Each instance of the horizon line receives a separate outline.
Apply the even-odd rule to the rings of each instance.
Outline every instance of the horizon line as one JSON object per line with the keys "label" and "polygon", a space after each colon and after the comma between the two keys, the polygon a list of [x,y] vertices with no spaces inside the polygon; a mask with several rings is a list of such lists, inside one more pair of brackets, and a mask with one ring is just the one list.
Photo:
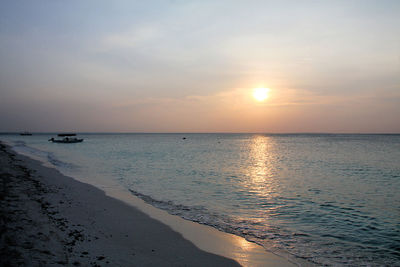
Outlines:
{"label": "horizon line", "polygon": [[[274,134],[278,135],[291,134],[343,134],[374,135],[372,134],[381,135],[387,135],[391,134],[396,135],[400,134],[400,132],[145,132],[137,131],[133,132],[123,131],[120,132],[116,131],[115,132],[107,131],[102,132],[102,131],[97,132],[95,131],[31,131],[33,132],[28,131],[28,133],[35,134],[52,134],[65,133],[88,134],[269,134],[274,135]],[[26,131],[0,131],[0,135],[5,135],[9,134],[11,135],[24,133]]]}

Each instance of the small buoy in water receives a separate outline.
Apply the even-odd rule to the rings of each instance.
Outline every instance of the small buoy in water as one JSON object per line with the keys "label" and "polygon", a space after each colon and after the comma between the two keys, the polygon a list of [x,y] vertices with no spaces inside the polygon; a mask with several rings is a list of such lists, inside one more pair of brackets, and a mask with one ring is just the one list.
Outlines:
{"label": "small buoy in water", "polygon": [[187,138],[185,137],[181,138],[184,140]]}

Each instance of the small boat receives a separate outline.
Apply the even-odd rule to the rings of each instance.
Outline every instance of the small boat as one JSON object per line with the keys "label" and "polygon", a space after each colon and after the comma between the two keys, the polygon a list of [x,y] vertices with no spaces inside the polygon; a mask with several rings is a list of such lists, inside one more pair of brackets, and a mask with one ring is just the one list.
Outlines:
{"label": "small boat", "polygon": [[50,141],[54,143],[79,143],[83,141],[83,139],[74,138],[70,138],[66,137],[62,139],[56,139],[52,138],[47,141]]}
{"label": "small boat", "polygon": [[19,134],[22,136],[30,136],[33,134],[31,133],[26,131]]}
{"label": "small boat", "polygon": [[58,134],[59,137],[65,137],[62,139],[56,139],[52,138],[47,141],[49,141],[55,143],[79,143],[83,141],[85,139],[80,139],[73,136],[76,136],[76,134],[70,133],[65,133],[63,134]]}

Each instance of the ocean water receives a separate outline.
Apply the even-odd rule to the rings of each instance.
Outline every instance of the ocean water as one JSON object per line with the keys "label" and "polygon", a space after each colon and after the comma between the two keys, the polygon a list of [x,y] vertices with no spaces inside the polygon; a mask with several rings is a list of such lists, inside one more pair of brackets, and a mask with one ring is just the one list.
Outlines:
{"label": "ocean water", "polygon": [[400,135],[276,134],[81,134],[85,141],[77,144],[57,144],[48,142],[49,134],[31,136],[3,135],[0,139],[12,145],[16,151],[33,156],[71,176],[84,178],[94,185],[105,186],[110,181],[123,187],[152,205],[189,220],[212,226],[223,231],[242,236],[263,246],[269,251],[296,259],[302,258],[318,265],[351,266],[400,266]]}

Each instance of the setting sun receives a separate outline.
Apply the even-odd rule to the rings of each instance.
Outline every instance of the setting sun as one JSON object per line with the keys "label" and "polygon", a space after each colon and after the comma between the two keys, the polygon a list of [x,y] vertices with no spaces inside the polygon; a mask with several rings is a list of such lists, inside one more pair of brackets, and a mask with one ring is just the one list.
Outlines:
{"label": "setting sun", "polygon": [[263,101],[268,98],[268,94],[269,90],[268,88],[255,88],[253,92],[253,97],[258,101]]}

